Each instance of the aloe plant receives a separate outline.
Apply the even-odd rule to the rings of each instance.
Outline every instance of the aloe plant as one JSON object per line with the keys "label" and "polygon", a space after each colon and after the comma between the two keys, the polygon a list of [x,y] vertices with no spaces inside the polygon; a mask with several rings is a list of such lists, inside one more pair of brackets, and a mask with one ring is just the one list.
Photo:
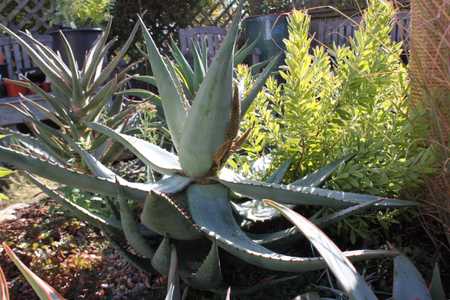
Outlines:
{"label": "aloe plant", "polygon": [[[378,208],[414,206],[413,202],[324,189],[319,188],[337,166],[351,158],[347,157],[289,185],[278,184],[278,179],[283,177],[283,170],[270,182],[250,181],[223,167],[228,157],[245,139],[246,133],[239,133],[239,123],[246,110],[264,84],[264,74],[271,72],[277,57],[270,62],[247,98],[241,99],[238,89],[234,87],[233,75],[235,42],[239,27],[241,14],[240,8],[220,49],[190,103],[180,81],[180,77],[169,60],[161,55],[143,21],[139,20],[162,107],[176,153],[172,153],[146,141],[123,133],[96,122],[89,122],[88,127],[119,143],[132,152],[151,169],[162,176],[158,182],[144,184],[129,182],[117,175],[67,136],[67,141],[89,168],[93,175],[87,175],[5,147],[0,147],[0,159],[26,171],[66,185],[107,196],[115,197],[116,216],[111,219],[105,219],[75,205],[55,191],[48,188],[31,174],[30,178],[42,189],[81,218],[102,229],[118,250],[132,263],[142,270],[155,271],[170,277],[169,287],[175,288],[179,279],[189,285],[199,289],[214,290],[226,288],[221,273],[219,251],[225,251],[248,263],[270,270],[298,273],[326,268],[328,262],[320,257],[297,257],[276,253],[268,248],[275,242],[289,242],[302,234],[294,228],[274,233],[253,235],[243,231],[236,218],[234,209],[249,198],[258,201],[269,199],[282,204],[338,208],[341,212],[312,221],[323,227],[334,223],[344,217],[368,207]],[[344,251],[343,256],[350,261],[355,261],[397,255],[397,251],[373,250]],[[140,207],[140,219],[135,214],[129,204]],[[135,249],[130,253],[128,245]],[[188,247],[196,247],[194,252]]]}
{"label": "aloe plant", "polygon": [[121,97],[117,97],[109,109],[104,109],[115,95],[117,91],[121,89],[128,80],[125,75],[127,69],[119,73],[115,73],[116,68],[132,43],[138,29],[136,25],[129,38],[115,56],[107,62],[105,61],[117,39],[107,40],[112,25],[111,20],[103,33],[88,52],[83,66],[79,66],[73,55],[73,50],[62,32],[60,32],[68,60],[68,64],[64,63],[60,55],[38,41],[28,32],[15,33],[0,23],[0,31],[4,31],[17,41],[28,53],[35,65],[40,68],[52,84],[52,93],[46,92],[32,82],[27,80],[13,81],[18,85],[26,87],[48,102],[51,109],[45,108],[28,97],[21,95],[22,101],[29,104],[59,126],[61,130],[57,130],[40,121],[27,106],[23,104],[16,108],[32,126],[31,128],[38,139],[2,129],[2,131],[14,137],[15,142],[35,154],[44,154],[53,161],[64,164],[72,155],[73,150],[66,144],[65,135],[82,144],[84,148],[96,152],[95,156],[103,161],[110,160],[118,155],[118,148],[104,143],[105,139],[96,137],[93,132],[86,127],[86,122],[103,121],[114,129],[122,129],[129,118],[135,111],[137,107],[131,106],[123,110]]}

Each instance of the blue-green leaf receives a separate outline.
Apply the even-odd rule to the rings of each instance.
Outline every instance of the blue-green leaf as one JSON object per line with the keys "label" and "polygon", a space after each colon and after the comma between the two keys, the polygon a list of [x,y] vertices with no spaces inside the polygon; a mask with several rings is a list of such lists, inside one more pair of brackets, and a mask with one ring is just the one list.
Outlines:
{"label": "blue-green leaf", "polygon": [[182,172],[177,156],[153,144],[138,138],[117,132],[103,125],[96,123],[90,123],[89,127],[101,133],[106,135],[122,145],[134,154],[148,166],[159,173],[169,175]]}
{"label": "blue-green leaf", "polygon": [[184,128],[184,133],[179,151],[180,162],[187,175],[194,177],[201,177],[208,173],[213,165],[213,156],[226,141],[226,133],[230,123],[230,113],[232,108],[233,60],[235,42],[239,26],[241,13],[241,7],[240,7],[231,27],[223,42],[221,47],[206,75],[195,97]]}
{"label": "blue-green leaf", "polygon": [[375,300],[377,299],[375,295],[363,278],[358,274],[355,268],[336,245],[317,227],[312,223],[301,215],[295,212],[289,208],[270,200],[265,200],[265,203],[277,209],[291,222],[300,230],[319,252],[338,281],[343,289],[352,300]]}
{"label": "blue-green leaf", "polygon": [[356,204],[360,204],[382,199],[384,200],[376,204],[377,206],[396,207],[404,207],[417,205],[415,202],[385,198],[363,194],[344,192],[311,187],[301,187],[289,185],[272,184],[268,184],[261,182],[247,180],[233,181],[219,179],[217,180],[233,191],[256,200],[268,199],[272,199],[280,203],[300,205],[308,205],[332,207],[338,208],[341,207],[348,207]]}
{"label": "blue-green leaf", "polygon": [[432,299],[425,282],[422,276],[411,261],[407,257],[403,255],[398,255],[394,260],[394,274],[393,295],[393,299],[398,300],[430,300]]}
{"label": "blue-green leaf", "polygon": [[184,124],[187,117],[187,103],[180,86],[177,85],[175,80],[159,51],[147,28],[140,17],[139,21],[143,30],[144,38],[146,45],[149,59],[154,76],[155,77],[165,116],[175,147],[178,150],[185,126]]}
{"label": "blue-green leaf", "polygon": [[300,179],[291,183],[291,185],[298,186],[320,187],[331,175],[336,169],[343,165],[354,157],[356,155],[352,154],[344,157],[331,163]]}
{"label": "blue-green leaf", "polygon": [[[263,268],[277,271],[292,272],[303,272],[322,269],[326,267],[326,263],[322,258],[314,257],[296,257],[288,256],[276,253],[252,241],[241,229],[234,218],[233,212],[229,200],[229,190],[225,187],[219,184],[211,185],[204,185],[192,184],[187,191],[189,209],[193,220],[201,231],[205,233],[211,240],[215,240],[219,247],[249,263]],[[358,250],[357,251],[344,252],[344,255],[351,260],[363,260],[373,258],[382,257],[395,254],[395,252],[383,251]]]}

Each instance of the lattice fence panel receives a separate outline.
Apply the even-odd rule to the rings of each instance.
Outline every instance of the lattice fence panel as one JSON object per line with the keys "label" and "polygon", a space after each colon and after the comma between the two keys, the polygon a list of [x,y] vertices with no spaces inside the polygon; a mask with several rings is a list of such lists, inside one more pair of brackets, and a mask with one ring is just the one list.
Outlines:
{"label": "lattice fence panel", "polygon": [[53,7],[52,1],[48,0],[0,0],[0,22],[16,30],[22,30],[27,29],[33,32],[46,32],[50,27],[49,18],[54,10]]}
{"label": "lattice fence panel", "polygon": [[197,12],[196,16],[193,21],[193,26],[213,26],[226,27],[230,23],[238,5],[238,0],[214,0],[211,5],[202,9]]}

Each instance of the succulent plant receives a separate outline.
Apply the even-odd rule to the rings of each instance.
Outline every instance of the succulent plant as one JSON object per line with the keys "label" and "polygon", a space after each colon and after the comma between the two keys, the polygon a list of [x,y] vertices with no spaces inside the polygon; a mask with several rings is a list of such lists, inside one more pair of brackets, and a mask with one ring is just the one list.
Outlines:
{"label": "succulent plant", "polygon": [[13,81],[18,85],[26,87],[48,102],[51,109],[46,108],[26,96],[21,95],[21,99],[29,104],[59,126],[60,130],[57,130],[38,119],[30,109],[24,104],[16,108],[32,126],[32,130],[39,139],[35,139],[27,135],[2,129],[3,133],[7,133],[15,139],[22,147],[35,154],[43,155],[52,160],[63,164],[73,156],[73,150],[66,144],[65,135],[82,144],[84,148],[94,151],[97,158],[103,161],[114,159],[119,154],[118,148],[104,143],[106,139],[95,137],[93,132],[86,127],[86,122],[103,121],[114,129],[122,129],[129,118],[137,108],[132,106],[122,110],[122,97],[115,98],[109,109],[105,109],[114,97],[116,92],[121,89],[128,80],[125,75],[128,68],[116,74],[116,69],[132,42],[139,27],[135,26],[128,39],[124,45],[112,59],[106,60],[116,40],[107,41],[112,22],[110,21],[105,30],[88,52],[83,66],[79,66],[75,60],[71,46],[61,31],[60,34],[65,47],[68,64],[64,62],[60,55],[34,38],[28,31],[17,34],[0,23],[0,31],[4,31],[16,40],[29,54],[35,65],[40,68],[52,84],[52,92],[47,92],[32,82],[27,80]]}
{"label": "succulent plant", "polygon": [[[190,103],[177,73],[167,58],[162,57],[144,23],[140,20],[149,58],[168,128],[177,154],[169,152],[153,144],[94,122],[88,123],[88,127],[119,143],[132,152],[150,168],[162,176],[159,181],[147,184],[128,182],[109,169],[90,153],[69,138],[65,139],[89,167],[92,175],[82,174],[56,163],[50,163],[5,147],[0,147],[0,160],[32,173],[63,184],[107,196],[115,197],[117,212],[113,219],[104,219],[70,202],[55,191],[48,188],[32,175],[29,176],[41,189],[73,211],[77,216],[102,229],[121,253],[131,262],[143,270],[156,271],[169,277],[169,291],[176,293],[180,278],[187,284],[199,289],[216,290],[225,287],[220,269],[219,248],[248,263],[270,270],[297,273],[327,268],[327,261],[320,257],[297,257],[276,253],[268,248],[275,243],[288,242],[303,234],[295,227],[279,232],[255,235],[244,232],[236,219],[235,208],[250,198],[257,202],[272,198],[274,207],[281,204],[341,208],[337,213],[312,221],[319,226],[331,225],[344,217],[368,208],[403,207],[413,206],[414,202],[323,189],[319,187],[337,167],[352,157],[346,157],[323,168],[289,185],[277,184],[284,171],[280,170],[271,183],[252,181],[240,177],[224,167],[227,158],[245,139],[246,133],[239,134],[239,123],[243,114],[264,84],[264,73],[248,97],[242,100],[233,82],[234,48],[240,22],[240,13],[238,13],[221,47]],[[344,251],[343,256],[352,261],[398,255],[396,251],[375,250]],[[140,221],[130,205],[141,207]],[[270,71],[273,60],[263,73]],[[135,251],[128,251],[130,245]]]}

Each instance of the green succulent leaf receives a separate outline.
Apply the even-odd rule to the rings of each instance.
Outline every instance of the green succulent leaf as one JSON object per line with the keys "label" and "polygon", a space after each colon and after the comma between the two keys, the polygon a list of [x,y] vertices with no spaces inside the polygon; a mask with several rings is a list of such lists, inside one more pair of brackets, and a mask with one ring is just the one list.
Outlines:
{"label": "green succulent leaf", "polygon": [[249,44],[247,43],[248,41],[237,51],[234,57],[234,64],[236,65],[241,64],[254,49],[259,41],[261,37],[259,33],[258,36]]}
{"label": "green succulent leaf", "polygon": [[184,132],[179,152],[180,162],[187,175],[194,177],[201,177],[208,173],[213,165],[213,156],[226,141],[226,133],[230,123],[230,116],[232,105],[233,61],[235,42],[239,26],[241,13],[239,8],[238,12],[228,33],[224,40],[220,49],[206,75],[193,101],[193,103],[184,127]]}
{"label": "green succulent leaf", "polygon": [[286,204],[322,206],[339,208],[351,206],[355,204],[360,204],[382,199],[384,200],[376,204],[377,206],[396,207],[405,207],[418,205],[415,202],[385,198],[363,194],[335,191],[312,187],[301,187],[289,185],[272,184],[268,184],[261,182],[247,180],[233,181],[219,179],[217,180],[233,191],[240,194],[257,200],[268,199],[273,199],[278,202]]}
{"label": "green succulent leaf", "polygon": [[355,154],[350,154],[323,167],[310,174],[309,174],[298,180],[290,184],[296,186],[300,186],[319,187],[331,176],[333,172],[341,166],[345,165],[348,161],[355,157]]}
{"label": "green succulent leaf", "polygon": [[45,193],[60,204],[71,212],[75,216],[81,220],[85,221],[90,224],[100,229],[105,229],[111,232],[117,233],[122,231],[121,225],[114,222],[101,217],[78,205],[67,199],[62,195],[56,191],[49,188],[35,177],[28,173],[25,173],[29,179]]}
{"label": "green succulent leaf", "polygon": [[158,247],[151,261],[153,267],[161,274],[167,276],[169,273],[170,266],[171,246],[170,238],[166,236],[165,236]]}
{"label": "green succulent leaf", "polygon": [[176,78],[173,77],[143,21],[139,17],[139,21],[143,30],[144,38],[147,48],[148,56],[156,81],[164,112],[165,117],[172,136],[172,139],[176,149],[178,150],[184,129],[184,124],[187,117],[187,104],[183,94],[176,82]]}
{"label": "green succulent leaf", "polygon": [[[26,155],[20,153],[10,149],[0,146],[0,153],[1,161],[9,163],[19,169],[22,169],[34,174],[62,184],[99,194],[116,197],[117,184],[110,180],[102,179],[87,175],[78,173],[57,165]],[[125,186],[123,186],[124,192],[128,198],[143,202],[145,199],[147,194],[153,186],[149,184],[129,183]]]}
{"label": "green succulent leaf", "polygon": [[439,265],[436,263],[434,267],[433,272],[432,280],[430,285],[430,289],[431,297],[434,300],[446,300],[445,292],[443,286],[440,273]]}
{"label": "green succulent leaf", "polygon": [[274,69],[274,68],[278,66],[278,62],[280,59],[281,55],[278,55],[272,59],[264,69],[258,77],[253,87],[250,91],[248,95],[242,100],[241,107],[241,119],[245,115],[248,110],[258,94],[264,86],[265,83],[267,79],[270,75]]}
{"label": "green succulent leaf", "polygon": [[[192,184],[187,190],[189,210],[195,223],[211,240],[215,240],[220,248],[251,264],[270,270],[288,272],[303,272],[322,269],[326,267],[326,263],[322,258],[314,257],[296,257],[288,256],[276,253],[256,243],[247,236],[236,222],[229,200],[229,190],[225,187],[219,184],[211,185],[204,185]],[[393,252],[378,250],[360,250],[356,251],[343,252],[346,257],[354,261],[387,256],[397,254]]]}
{"label": "green succulent leaf", "polygon": [[377,298],[366,282],[357,272],[355,268],[338,247],[317,227],[303,216],[295,212],[289,208],[270,200],[265,200],[265,203],[277,209],[291,222],[300,230],[319,252],[326,262],[328,266],[339,282],[341,286],[351,299],[356,300],[376,300]]}
{"label": "green succulent leaf", "polygon": [[152,92],[145,89],[141,89],[136,88],[132,89],[128,89],[117,93],[119,95],[129,96],[133,96],[138,97],[144,99],[149,99],[153,101],[159,101],[161,100],[159,96]]}
{"label": "green succulent leaf", "polygon": [[[136,251],[140,255],[146,258],[151,259],[155,253],[151,246],[147,242],[141,234],[139,230],[139,225],[136,221],[135,216],[129,206],[128,201],[125,197],[123,191],[119,186],[117,199],[119,203],[120,209],[121,223],[123,230],[125,236],[128,242]],[[119,185],[121,180],[118,180]]]}
{"label": "green succulent leaf", "polygon": [[220,263],[219,252],[217,245],[215,241],[213,241],[209,252],[207,256],[201,265],[197,272],[187,279],[188,283],[195,288],[200,289],[212,289],[220,287],[222,285],[223,281]]}
{"label": "green succulent leaf", "polygon": [[394,260],[394,272],[393,295],[393,299],[398,300],[408,300],[412,299],[419,300],[430,300],[432,299],[425,282],[422,276],[411,261],[407,257],[403,255],[398,255]]}
{"label": "green succulent leaf", "polygon": [[167,177],[160,180],[154,184],[152,190],[163,194],[167,194],[168,195],[177,193],[183,190],[193,181],[191,178],[177,175],[173,175],[168,177]]}
{"label": "green succulent leaf", "polygon": [[89,127],[111,138],[122,145],[134,154],[148,166],[152,169],[162,174],[169,175],[182,172],[177,156],[159,147],[144,140],[131,136],[117,132],[103,125],[96,123],[90,123]]}
{"label": "green succulent leaf", "polygon": [[272,175],[267,178],[266,182],[269,183],[273,183],[280,184],[282,181],[292,162],[293,161],[289,159],[281,165],[280,166]]}
{"label": "green succulent leaf", "polygon": [[170,263],[168,277],[167,296],[166,294],[165,300],[181,300],[180,286],[178,266],[178,257],[176,249],[174,245],[171,245],[170,258]]}
{"label": "green succulent leaf", "polygon": [[141,222],[151,230],[156,232],[166,237],[166,235],[178,240],[194,240],[200,238],[202,235],[193,225],[189,215],[187,215],[186,209],[182,206],[185,202],[185,193],[180,193],[171,197],[153,191],[148,194],[141,216]]}

